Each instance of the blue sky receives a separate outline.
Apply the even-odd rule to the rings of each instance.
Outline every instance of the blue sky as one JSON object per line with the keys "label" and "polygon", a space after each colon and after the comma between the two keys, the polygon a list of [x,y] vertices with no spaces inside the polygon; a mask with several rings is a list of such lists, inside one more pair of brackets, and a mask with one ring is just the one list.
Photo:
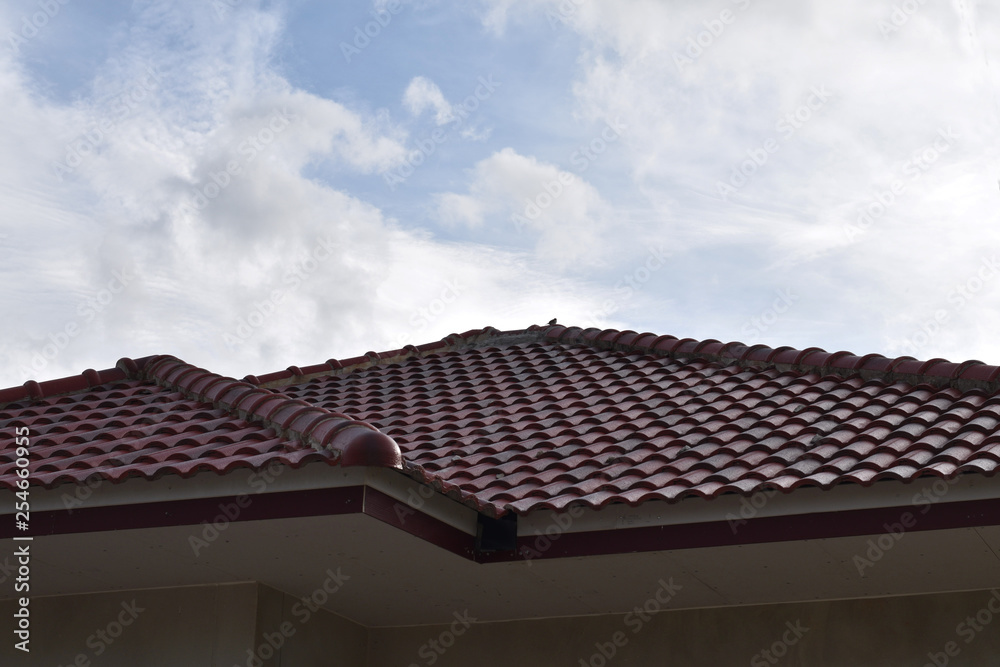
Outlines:
{"label": "blue sky", "polygon": [[0,384],[7,386],[112,366],[118,358],[166,353],[235,377],[434,340],[483,325],[511,329],[549,321],[754,343],[1000,363],[998,249],[1000,92],[997,6],[972,2],[841,2],[514,0],[325,3],[304,1],[102,2],[13,0],[0,7],[0,142],[0,248],[5,324],[0,330]]}

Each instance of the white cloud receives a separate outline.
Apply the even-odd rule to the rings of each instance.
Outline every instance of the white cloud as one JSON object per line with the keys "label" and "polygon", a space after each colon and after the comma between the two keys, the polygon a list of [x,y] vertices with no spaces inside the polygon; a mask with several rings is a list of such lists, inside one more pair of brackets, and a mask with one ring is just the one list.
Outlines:
{"label": "white cloud", "polygon": [[[1000,358],[990,327],[996,300],[992,281],[958,310],[947,296],[999,244],[1000,82],[995,71],[997,15],[984,6],[926,4],[899,25],[885,29],[893,7],[861,2],[690,2],[564,0],[480,3],[488,37],[476,36],[476,57],[495,58],[499,94],[468,120],[458,92],[452,105],[433,81],[475,80],[480,61],[463,70],[448,59],[457,43],[441,40],[422,77],[385,80],[403,95],[404,121],[371,101],[386,99],[383,79],[359,84],[358,69],[344,70],[346,93],[327,100],[313,64],[291,64],[284,15],[244,2],[220,21],[206,2],[139,2],[103,52],[114,55],[68,89],[46,80],[46,64],[62,44],[53,31],[36,39],[21,57],[0,48],[0,207],[2,307],[18,315],[0,341],[0,384],[57,376],[111,364],[117,356],[168,352],[225,372],[263,371],[366,349],[405,334],[415,343],[476,325],[519,326],[557,316],[696,337],[739,338],[745,323],[790,285],[801,298],[760,339],[767,343],[897,352],[940,303],[953,308],[948,323],[917,356]],[[440,124],[454,117],[463,141],[442,142],[418,177],[382,200],[378,174],[403,164],[410,142],[408,112]],[[466,11],[426,2],[393,27],[393,50],[424,45],[425,30],[446,30],[468,19]],[[431,320],[422,316],[456,275],[471,288]],[[532,88],[516,81],[528,52],[555,56]],[[38,370],[20,370],[74,324],[73,341]],[[579,149],[598,144],[606,123],[626,127],[597,157],[581,159]],[[251,336],[231,350],[222,338],[253,318]],[[0,8],[0,35],[17,26],[21,9]],[[415,220],[430,208],[438,235],[421,233]],[[374,64],[391,44],[381,40],[356,67]],[[670,252],[654,273],[644,268],[661,246]],[[941,131],[958,136],[943,150],[929,153]],[[874,217],[858,234],[848,233],[867,209]],[[113,295],[109,288],[124,269],[129,285]],[[593,308],[611,292],[614,308]],[[73,2],[58,19],[73,19]],[[310,79],[308,91],[291,82]]]}
{"label": "white cloud", "polygon": [[[845,3],[732,1],[713,6],[692,2],[666,3],[644,0],[492,3],[481,16],[492,29],[514,20],[537,20],[566,6],[560,25],[583,39],[573,89],[577,118],[594,122],[621,117],[631,130],[623,136],[621,161],[635,190],[615,190],[615,201],[631,198],[630,211],[611,210],[623,235],[638,216],[654,221],[645,231],[671,240],[678,251],[699,257],[696,276],[711,276],[699,300],[736,313],[711,336],[737,334],[753,297],[792,283],[805,295],[790,316],[768,333],[777,345],[790,342],[781,332],[792,332],[808,345],[824,340],[861,340],[861,348],[885,350],[908,333],[904,320],[922,317],[930,294],[943,296],[984,248],[1000,247],[997,180],[1000,175],[1000,74],[988,64],[1000,61],[998,47],[982,37],[998,32],[1000,15],[968,7],[968,3],[920,4],[915,12],[894,15],[894,6],[853,0]],[[994,362],[1000,354],[996,344],[964,326],[954,340],[942,333],[921,353],[962,358],[971,350],[991,349]],[[904,189],[862,235],[851,242],[847,232],[865,208],[882,198],[897,180]],[[947,129],[960,137],[933,161],[913,172],[913,161]],[[960,317],[990,317],[991,299],[972,301]],[[747,182],[723,201],[719,189],[734,177]],[[830,92],[823,104],[803,111],[819,88]],[[692,310],[698,326],[718,316]],[[760,153],[767,140],[777,149]]]}
{"label": "white cloud", "polygon": [[[361,112],[295,88],[272,68],[269,53],[283,27],[280,15],[241,7],[220,24],[209,6],[191,3],[171,9],[157,3],[139,6],[126,45],[96,75],[91,93],[68,105],[44,99],[17,61],[0,55],[0,119],[6,128],[0,158],[3,251],[1,307],[18,315],[0,347],[0,384],[6,386],[33,378],[42,380],[113,365],[117,357],[169,353],[222,373],[245,374],[356,354],[410,330],[413,343],[430,341],[443,327],[524,326],[549,313],[537,307],[558,292],[559,301],[581,311],[596,297],[575,297],[545,270],[532,269],[528,258],[480,247],[442,244],[388,219],[372,204],[304,174],[308,166],[325,159],[359,175],[385,169],[403,160],[405,134],[380,114]],[[464,286],[460,308],[415,327],[414,304],[428,303],[454,273]],[[533,276],[537,287],[512,285],[508,274]]]}
{"label": "white cloud", "polygon": [[458,224],[464,224],[470,227],[480,227],[484,221],[486,207],[483,201],[475,196],[452,193],[445,193],[437,196],[438,213],[442,222],[449,225]]}
{"label": "white cloud", "polygon": [[554,275],[545,262],[483,245],[435,242],[427,236],[407,234],[398,236],[390,243],[389,268],[374,304],[378,320],[384,323],[380,330],[380,343],[384,349],[396,349],[405,345],[438,340],[451,333],[460,333],[473,327],[493,326],[501,330],[522,329],[530,323],[543,324],[555,316],[562,322],[584,322],[602,300],[609,297],[611,290],[600,288],[582,290],[579,283]]}
{"label": "white cloud", "polygon": [[538,237],[536,255],[564,267],[579,259],[596,260],[604,246],[603,238],[610,225],[609,208],[595,188],[579,176],[528,156],[520,155],[511,148],[505,148],[476,164],[472,170],[467,194],[445,193],[438,196],[438,213],[443,221],[478,226],[488,217],[493,225],[503,225]]}
{"label": "white cloud", "polygon": [[419,115],[429,108],[434,110],[436,124],[440,126],[452,121],[455,117],[450,103],[445,99],[441,90],[433,81],[421,76],[417,76],[412,79],[404,93],[403,102],[407,109],[414,115]]}
{"label": "white cloud", "polygon": [[502,36],[505,30],[508,19],[508,13],[511,7],[518,3],[518,0],[485,0],[483,4],[484,8],[481,18],[483,25],[496,36]]}

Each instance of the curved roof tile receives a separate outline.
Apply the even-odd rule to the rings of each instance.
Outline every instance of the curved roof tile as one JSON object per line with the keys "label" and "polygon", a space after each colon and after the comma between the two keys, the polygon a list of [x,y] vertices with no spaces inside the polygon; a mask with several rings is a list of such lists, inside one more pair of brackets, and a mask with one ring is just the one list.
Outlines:
{"label": "curved roof tile", "polygon": [[995,473],[1000,462],[1000,368],[975,361],[960,363],[757,345],[555,325],[503,332],[490,328],[450,335],[442,341],[286,369],[237,381],[165,356],[120,360],[116,368],[0,390],[0,485],[10,488],[14,480],[13,424],[31,428],[34,480],[49,486],[98,476],[117,482],[129,477],[188,476],[206,469],[222,474],[239,467],[260,468],[275,461],[294,467],[317,459],[330,465],[390,466],[488,514],[664,500],[811,487],[828,488],[845,482],[867,486],[879,480]]}

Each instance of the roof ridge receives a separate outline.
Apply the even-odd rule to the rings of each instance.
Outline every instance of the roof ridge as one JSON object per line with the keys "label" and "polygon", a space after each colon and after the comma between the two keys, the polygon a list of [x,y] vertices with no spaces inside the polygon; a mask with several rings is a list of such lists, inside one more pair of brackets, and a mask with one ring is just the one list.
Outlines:
{"label": "roof ridge", "polygon": [[690,338],[679,339],[675,336],[608,329],[554,326],[546,327],[542,337],[557,341],[586,343],[602,349],[631,350],[682,359],[698,358],[727,365],[808,372],[847,377],[859,376],[866,380],[875,379],[891,382],[904,382],[914,385],[925,383],[939,387],[948,386],[961,390],[982,389],[992,392],[1000,389],[1000,366],[990,365],[978,360],[970,360],[959,363],[940,358],[923,361],[907,356],[891,358],[878,354],[859,356],[847,351],[829,352],[815,346],[802,350],[787,346],[772,348],[763,344],[749,346],[740,342],[723,343],[712,338],[701,341]]}
{"label": "roof ridge", "polygon": [[[269,389],[275,389],[315,377],[348,373],[378,365],[389,364],[434,353],[493,344],[514,344],[524,342],[551,340],[562,343],[580,343],[603,349],[628,350],[683,360],[697,358],[728,365],[796,371],[903,382],[914,385],[926,383],[939,387],[948,386],[964,391],[977,388],[992,392],[1000,390],[1000,367],[977,360],[970,360],[959,363],[940,358],[923,361],[907,356],[891,358],[878,354],[859,356],[847,351],[831,353],[815,346],[802,350],[788,346],[773,348],[763,344],[749,346],[741,342],[722,343],[714,339],[700,340],[624,330],[591,328],[557,325],[533,325],[525,329],[501,331],[491,326],[449,335],[438,341],[382,352],[369,351],[365,355],[340,360],[330,359],[323,363],[301,368],[297,366],[260,376],[248,375],[243,378],[244,383]],[[154,357],[146,357],[135,361],[123,357],[114,368],[98,371],[89,368],[78,375],[41,382],[29,380],[21,385],[0,390],[0,406],[23,400],[36,400],[78,392],[111,382],[133,378],[124,369],[131,364],[141,366]]]}
{"label": "roof ridge", "polygon": [[940,358],[923,361],[907,356],[891,358],[878,354],[859,356],[847,351],[829,352],[815,346],[802,350],[788,346],[773,348],[764,344],[748,345],[738,341],[723,343],[714,339],[699,340],[651,333],[557,325],[532,325],[526,329],[502,331],[490,326],[449,335],[439,341],[382,352],[369,351],[365,355],[301,368],[295,367],[261,376],[246,376],[244,380],[253,384],[277,388],[321,376],[345,374],[379,365],[395,363],[429,354],[487,345],[547,341],[586,344],[596,348],[638,352],[682,360],[701,359],[726,365],[807,372],[906,383],[913,385],[930,384],[936,387],[948,386],[959,390],[982,389],[992,393],[1000,389],[1000,367],[973,359],[959,363]]}
{"label": "roof ridge", "polygon": [[495,343],[514,343],[543,340],[545,328],[535,325],[523,330],[501,331],[491,326],[467,331],[463,333],[453,333],[438,341],[417,345],[407,345],[399,349],[382,352],[370,351],[360,356],[340,360],[330,359],[323,363],[304,367],[291,366],[286,369],[259,376],[247,375],[242,380],[251,384],[274,389],[317,377],[344,374],[366,369],[378,365],[397,363],[413,357],[420,357],[441,351],[449,351]]}
{"label": "roof ridge", "polygon": [[112,382],[129,379],[127,373],[118,367],[97,371],[89,368],[77,375],[40,382],[29,380],[20,385],[0,390],[0,407],[10,403],[26,400],[38,401],[47,398],[79,392]]}
{"label": "roof ridge", "polygon": [[333,451],[342,466],[373,466],[402,468],[402,453],[395,441],[372,425],[268,389],[214,373],[184,362],[171,355],[160,355],[141,359],[141,363],[127,358],[120,360],[118,366],[133,376],[152,381],[162,387],[174,390],[236,416],[272,428],[277,432],[321,451]]}

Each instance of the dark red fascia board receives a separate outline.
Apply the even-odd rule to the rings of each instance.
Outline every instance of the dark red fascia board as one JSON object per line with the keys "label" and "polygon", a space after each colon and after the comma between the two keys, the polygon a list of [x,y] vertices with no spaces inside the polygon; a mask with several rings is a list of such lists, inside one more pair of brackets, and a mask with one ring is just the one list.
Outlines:
{"label": "dark red fascia board", "polygon": [[[552,530],[542,534],[517,537],[517,551],[476,553],[475,537],[368,486],[346,487],[157,502],[125,506],[112,506],[32,512],[30,535],[37,537],[116,530],[199,525],[223,516],[222,507],[243,503],[235,522],[349,514],[365,514],[455,554],[480,563],[488,563],[770,543],[883,534],[902,526],[906,532],[953,529],[1000,525],[1000,499],[975,500],[929,505],[865,509],[749,519],[737,525],[724,521],[567,533]],[[0,540],[22,535],[10,521],[0,526]]]}
{"label": "dark red fascia board", "polygon": [[554,529],[545,534],[518,537],[516,553],[481,554],[477,560],[484,563],[547,558],[577,557],[628,553],[756,544],[875,535],[899,531],[912,532],[1000,525],[1000,499],[987,499],[923,505],[876,508],[757,518],[741,522],[720,521],[617,529],[587,532],[561,533]]}
{"label": "dark red fascia board", "polygon": [[[356,486],[180,500],[135,504],[32,512],[30,518],[31,530],[26,534],[34,537],[138,529],[190,526],[216,521],[238,522],[355,514],[365,514],[466,558],[474,558],[474,538],[453,527],[367,486]],[[24,532],[15,530],[13,517],[0,527],[0,539],[27,536]]]}

